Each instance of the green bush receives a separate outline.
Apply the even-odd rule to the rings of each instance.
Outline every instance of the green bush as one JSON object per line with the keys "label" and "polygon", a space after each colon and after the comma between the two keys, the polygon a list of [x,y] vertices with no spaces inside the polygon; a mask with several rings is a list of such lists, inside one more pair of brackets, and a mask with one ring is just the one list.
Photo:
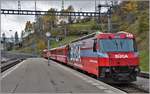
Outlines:
{"label": "green bush", "polygon": [[148,73],[149,69],[149,52],[147,51],[140,51],[140,67],[142,71],[147,71]]}

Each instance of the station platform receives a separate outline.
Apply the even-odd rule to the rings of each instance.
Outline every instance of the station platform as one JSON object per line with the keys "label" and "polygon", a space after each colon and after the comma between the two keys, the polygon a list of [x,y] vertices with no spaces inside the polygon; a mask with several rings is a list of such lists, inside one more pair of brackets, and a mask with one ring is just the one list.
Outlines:
{"label": "station platform", "polygon": [[1,92],[4,93],[92,93],[90,94],[97,93],[110,93],[117,94],[115,93],[124,94],[126,93],[122,91],[108,85],[102,82],[87,76],[87,75],[81,73],[77,71],[62,65],[57,63],[53,61],[50,61],[50,66],[48,66],[47,61],[46,59],[40,58],[30,58],[26,60],[25,60],[17,65],[2,73],[1,80]]}

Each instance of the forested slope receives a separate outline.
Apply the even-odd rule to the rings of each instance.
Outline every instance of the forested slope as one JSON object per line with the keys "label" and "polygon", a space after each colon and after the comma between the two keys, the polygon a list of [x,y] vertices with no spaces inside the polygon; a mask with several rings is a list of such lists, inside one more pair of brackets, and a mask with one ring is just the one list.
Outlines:
{"label": "forested slope", "polygon": [[[52,36],[57,37],[61,39],[58,43],[54,40],[51,41],[51,47],[55,47],[68,43],[72,40],[82,36],[85,35],[89,34],[93,32],[98,31],[106,32],[107,30],[107,16],[105,17],[101,17],[101,21],[97,24],[94,18],[86,17],[82,20],[80,17],[76,17],[78,18],[63,16],[65,17],[58,17],[54,15],[53,16],[45,15],[44,16],[40,16],[35,23],[31,23],[27,22],[25,28],[25,32],[30,32],[32,29],[35,30],[34,36],[33,38],[33,34],[29,35],[24,43],[25,44],[31,43],[35,39],[37,44],[36,46],[37,52],[41,52],[46,46],[47,40],[46,42],[45,33],[47,32],[51,32]],[[124,1],[118,4],[119,3],[114,3],[114,6],[112,10],[112,32],[124,31],[132,33],[136,36],[136,39],[139,51],[140,58],[141,68],[144,71],[148,71],[149,67],[149,1],[148,1],[128,0],[130,1]],[[61,11],[68,11],[73,12],[74,10],[73,6],[68,6],[68,8]],[[31,47],[27,46],[29,47],[23,47],[25,48],[20,50],[22,51],[32,51]],[[48,10],[50,11],[54,11],[56,10],[52,8]]]}

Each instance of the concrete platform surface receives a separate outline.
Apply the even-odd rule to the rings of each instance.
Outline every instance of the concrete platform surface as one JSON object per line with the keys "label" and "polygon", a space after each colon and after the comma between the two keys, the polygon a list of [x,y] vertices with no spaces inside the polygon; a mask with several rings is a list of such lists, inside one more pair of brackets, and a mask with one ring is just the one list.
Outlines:
{"label": "concrete platform surface", "polygon": [[115,93],[123,94],[124,92],[114,88],[104,83],[89,77],[83,74],[71,69],[67,67],[57,63],[53,61],[50,61],[50,66],[47,65],[47,60],[42,58],[29,58],[3,73],[2,72],[1,83],[1,92],[4,93],[112,93],[117,94]]}

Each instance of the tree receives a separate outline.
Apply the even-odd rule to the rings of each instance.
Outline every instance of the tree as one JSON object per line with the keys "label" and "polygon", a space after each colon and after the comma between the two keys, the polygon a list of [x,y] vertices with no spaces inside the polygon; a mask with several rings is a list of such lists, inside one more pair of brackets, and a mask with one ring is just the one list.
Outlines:
{"label": "tree", "polygon": [[44,42],[43,41],[45,40],[38,40],[37,48],[41,50],[45,48],[46,46]]}
{"label": "tree", "polygon": [[81,22],[81,17],[79,17],[81,16],[77,17],[76,22],[79,23]]}
{"label": "tree", "polygon": [[27,21],[25,27],[25,32],[31,32],[33,30],[33,26],[31,22],[29,21]]}
{"label": "tree", "polygon": [[6,48],[6,37],[4,32],[2,35],[3,47],[4,51]]}
{"label": "tree", "polygon": [[19,41],[18,34],[19,33],[15,32],[15,43],[17,44]]}
{"label": "tree", "polygon": [[62,17],[61,15],[60,17],[58,18],[63,19],[67,18],[67,16],[63,16],[64,11],[65,12],[68,12],[64,9],[62,9],[61,12]]}
{"label": "tree", "polygon": [[52,30],[53,27],[57,27],[56,26],[58,20],[57,17],[55,13],[56,10],[53,8],[52,8],[48,10],[48,14],[52,14],[50,15],[45,15],[42,17],[43,21],[43,25],[44,23],[43,27],[44,31],[47,31],[45,32]]}
{"label": "tree", "polygon": [[[74,10],[73,6],[69,5],[71,6],[67,6],[69,7],[65,10],[68,12],[74,12]],[[68,21],[71,25],[72,24],[74,20],[75,19],[71,16],[68,17]]]}
{"label": "tree", "polygon": [[149,0],[142,0],[144,1],[140,1],[136,2],[138,3],[138,10],[142,10],[149,9]]}
{"label": "tree", "polygon": [[137,11],[138,6],[137,3],[139,1],[123,1],[122,3],[123,7],[122,7],[124,11],[124,12],[128,13],[129,12],[133,12]]}
{"label": "tree", "polygon": [[149,12],[148,11],[144,11],[142,12],[141,12],[140,16],[138,18],[138,23],[139,21],[138,28],[138,32],[140,33],[144,32],[149,31]]}
{"label": "tree", "polygon": [[2,40],[5,44],[6,38],[5,33],[3,33],[2,36]]}

